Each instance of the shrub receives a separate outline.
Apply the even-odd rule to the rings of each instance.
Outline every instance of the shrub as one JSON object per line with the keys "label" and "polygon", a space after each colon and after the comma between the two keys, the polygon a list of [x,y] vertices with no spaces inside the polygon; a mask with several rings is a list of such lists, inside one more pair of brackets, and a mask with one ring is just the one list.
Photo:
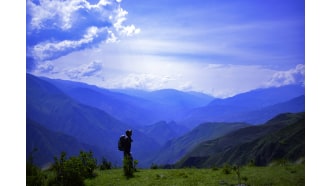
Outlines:
{"label": "shrub", "polygon": [[33,159],[33,153],[37,151],[37,149],[34,149],[31,153],[28,160],[27,159],[26,168],[26,185],[31,185],[35,186],[44,185],[46,177],[43,173],[40,168],[35,165],[34,166]]}
{"label": "shrub", "polygon": [[226,174],[231,174],[232,168],[228,163],[225,163],[222,168],[223,173]]}
{"label": "shrub", "polygon": [[137,171],[137,168],[138,160],[134,160],[133,163],[133,170],[136,171]]}
{"label": "shrub", "polygon": [[100,166],[100,170],[107,170],[112,168],[112,165],[110,161],[107,161],[107,159],[103,157],[102,160],[102,164]]}
{"label": "shrub", "polygon": [[26,167],[26,185],[40,186],[44,185],[45,179],[46,178],[44,174],[42,172],[40,168],[36,166],[32,163],[31,162],[27,162]]}
{"label": "shrub", "polygon": [[251,166],[249,167],[255,166],[255,161],[251,159],[248,163],[247,166]]}
{"label": "shrub", "polygon": [[152,163],[150,168],[153,169],[158,169],[158,168],[157,164]]}
{"label": "shrub", "polygon": [[85,178],[91,178],[95,176],[94,173],[94,171],[97,167],[97,162],[93,155],[92,151],[86,152],[81,151],[80,153],[79,160],[81,161],[82,165],[80,168],[82,168],[82,176]]}
{"label": "shrub", "polygon": [[212,166],[212,170],[216,171],[220,169],[219,168],[215,166]]}
{"label": "shrub", "polygon": [[93,155],[91,151],[89,153],[81,151],[79,156],[75,157],[71,157],[68,159],[66,159],[66,153],[64,152],[61,153],[60,159],[54,157],[55,164],[54,162],[52,169],[55,171],[55,175],[56,173],[54,184],[57,185],[74,185],[72,186],[79,185],[84,185],[84,179],[93,177],[94,175],[94,171],[97,166],[96,165],[96,160],[97,159],[93,158]]}
{"label": "shrub", "polygon": [[285,166],[289,164],[289,161],[287,159],[283,158],[279,159],[276,159],[272,161],[269,165],[275,165],[278,166],[276,165],[281,166]]}

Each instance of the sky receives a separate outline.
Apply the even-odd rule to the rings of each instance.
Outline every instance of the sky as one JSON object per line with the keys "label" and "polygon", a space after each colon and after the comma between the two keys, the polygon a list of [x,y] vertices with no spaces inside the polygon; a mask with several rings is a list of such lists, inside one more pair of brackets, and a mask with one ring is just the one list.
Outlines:
{"label": "sky", "polygon": [[305,84],[305,2],[301,0],[207,0],[203,1],[189,0],[72,0],[65,1],[50,0],[26,0],[26,72],[39,76],[83,82],[107,88],[134,88],[148,91],[171,88],[184,91],[197,91],[221,98],[228,97],[258,88],[269,87],[277,87],[290,84]]}

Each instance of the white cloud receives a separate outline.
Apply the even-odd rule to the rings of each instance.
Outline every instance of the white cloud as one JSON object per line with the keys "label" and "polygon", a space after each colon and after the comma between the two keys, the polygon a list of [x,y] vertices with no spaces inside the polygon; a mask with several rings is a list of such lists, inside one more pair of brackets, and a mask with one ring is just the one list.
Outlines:
{"label": "white cloud", "polygon": [[86,33],[81,40],[66,40],[55,42],[43,42],[38,44],[33,47],[32,52],[33,56],[38,59],[42,61],[50,57],[59,52],[62,52],[66,50],[71,49],[77,48],[85,44],[91,43],[101,30],[100,30],[96,27],[91,27],[87,29]]}
{"label": "white cloud", "polygon": [[124,26],[123,24],[126,20],[127,19],[126,17],[128,13],[127,11],[123,9],[119,6],[113,12],[114,15],[109,16],[109,19],[115,24],[113,24],[117,32],[121,34],[121,35],[128,36],[132,36],[132,35],[140,33],[141,30],[138,28],[137,28],[132,24],[133,25]]}
{"label": "white cloud", "polygon": [[147,90],[157,90],[161,89],[168,88],[168,83],[173,80],[171,77],[167,76],[163,76],[158,74],[148,73],[131,73],[124,76],[119,76],[114,79],[113,80],[109,86],[112,88],[133,88]]}
{"label": "white cloud", "polygon": [[180,87],[179,85],[179,90],[188,91],[193,91],[194,90],[193,87],[192,82],[188,81],[183,83],[182,83]]}
{"label": "white cloud", "polygon": [[66,71],[66,74],[72,79],[78,79],[78,80],[84,77],[88,77],[93,76],[99,73],[102,69],[102,63],[94,61],[88,64],[82,65],[76,68],[72,69]]}
{"label": "white cloud", "polygon": [[[74,20],[73,19],[73,14],[78,10],[84,7],[84,6],[89,3],[84,0],[71,0],[67,1],[47,0],[41,0],[39,5],[35,4],[32,0],[28,0],[27,3],[28,11],[32,16],[31,24],[32,28],[37,30],[46,28],[46,26],[58,27],[64,30],[70,29]],[[52,24],[48,24],[49,21]]]}
{"label": "white cloud", "polygon": [[106,42],[107,43],[114,43],[119,41],[119,40],[111,30],[108,30],[108,36]]}
{"label": "white cloud", "polygon": [[122,31],[121,32],[126,35],[129,36],[130,36],[140,33],[141,30],[140,29],[135,27],[134,25],[130,25],[130,26],[123,27]]}
{"label": "white cloud", "polygon": [[45,74],[52,73],[56,73],[54,70],[54,65],[50,62],[45,62],[37,66],[37,69],[35,71],[38,73],[47,73]]}
{"label": "white cloud", "polygon": [[[88,10],[95,10],[97,12],[105,12],[105,14],[99,14],[108,18],[108,14],[116,11],[114,11],[116,4],[122,2],[117,0],[115,4],[113,0],[101,0],[96,4],[91,4],[85,0],[40,0],[38,5],[31,0],[28,0],[27,2],[28,14],[32,15],[31,25],[33,29],[49,29],[48,26],[59,28],[63,30],[67,30],[71,28],[73,24],[79,22],[80,17],[78,11],[81,10],[87,10],[90,14],[94,13]],[[121,18],[126,19],[125,16],[127,13],[127,11],[121,9],[123,13],[126,12],[124,15],[120,15]]]}
{"label": "white cloud", "polygon": [[278,87],[286,85],[295,84],[300,84],[304,85],[305,81],[305,65],[303,64],[298,64],[295,68],[285,71],[281,71],[275,72],[271,78],[265,85],[270,87],[273,86]]}
{"label": "white cloud", "polygon": [[126,26],[124,23],[127,19],[126,17],[128,12],[121,7],[118,0],[101,0],[96,4],[92,4],[85,0],[40,0],[38,4],[31,0],[27,0],[27,5],[27,37],[33,37],[33,43],[27,42],[28,53],[36,62],[40,62],[51,59],[54,59],[74,51],[80,50],[90,46],[96,46],[103,42],[108,43],[113,43],[119,41],[122,36],[126,37],[138,34],[141,30],[132,24]]}

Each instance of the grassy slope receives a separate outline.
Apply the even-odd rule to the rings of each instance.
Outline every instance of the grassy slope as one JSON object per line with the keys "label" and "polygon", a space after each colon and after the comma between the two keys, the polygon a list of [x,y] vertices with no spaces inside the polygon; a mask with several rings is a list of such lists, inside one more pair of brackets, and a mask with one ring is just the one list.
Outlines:
{"label": "grassy slope", "polygon": [[286,159],[290,161],[296,161],[301,157],[305,157],[305,119],[301,119],[295,123],[283,128],[277,132],[268,134],[265,136],[251,142],[239,145],[225,152],[221,153],[214,154],[207,160],[210,162],[205,164],[213,164],[220,165],[226,162],[241,164],[245,164],[250,160],[254,160],[256,165],[262,166],[266,165],[273,160],[282,159]]}
{"label": "grassy slope", "polygon": [[182,136],[175,139],[170,140],[166,144],[152,161],[158,164],[173,164],[181,158],[188,152],[200,143],[204,141],[212,139],[223,136],[228,133],[241,128],[248,127],[249,125],[245,123],[227,123],[223,122],[219,123],[215,122],[209,122],[201,124],[197,127],[191,131]]}
{"label": "grassy slope", "polygon": [[[300,157],[304,157],[304,146],[305,142],[304,135],[304,122],[305,112],[300,113],[285,113],[277,116],[263,125],[253,126],[240,129],[216,139],[207,141],[201,143],[183,157],[180,161],[176,163],[176,167],[188,167],[192,166],[201,168],[202,167],[206,167],[219,166],[226,162],[233,164],[233,163],[243,165],[249,162],[249,160],[254,160],[259,165],[265,165],[275,159],[286,158],[293,161]],[[292,152],[300,152],[296,155],[292,154]]]}
{"label": "grassy slope", "polygon": [[[104,171],[96,171],[98,177],[91,179],[85,180],[85,184],[88,186],[92,186],[96,185],[101,186],[127,186],[131,185],[138,186],[163,186],[173,185],[180,186],[202,186],[206,185],[210,186],[217,185],[237,185],[237,175],[233,172],[230,174],[224,174],[222,169],[197,169],[192,168],[188,169],[142,169],[135,173],[133,178],[127,179],[123,176],[123,169],[115,169]],[[296,164],[294,165],[290,165],[280,166],[280,165],[261,167],[252,167],[246,166],[241,168],[241,178],[246,176],[247,181],[240,182],[249,185],[265,185],[280,186],[305,185],[305,164]]]}

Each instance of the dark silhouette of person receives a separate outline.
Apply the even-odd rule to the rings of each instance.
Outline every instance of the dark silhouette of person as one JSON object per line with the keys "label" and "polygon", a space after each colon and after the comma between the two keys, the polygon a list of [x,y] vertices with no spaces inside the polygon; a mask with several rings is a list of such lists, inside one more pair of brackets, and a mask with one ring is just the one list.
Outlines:
{"label": "dark silhouette of person", "polygon": [[133,141],[131,137],[132,135],[132,131],[133,130],[130,129],[126,130],[126,134],[124,144],[125,144],[124,147],[124,159],[128,160],[129,162],[130,169],[131,168],[133,168],[133,158],[131,152],[131,144]]}

